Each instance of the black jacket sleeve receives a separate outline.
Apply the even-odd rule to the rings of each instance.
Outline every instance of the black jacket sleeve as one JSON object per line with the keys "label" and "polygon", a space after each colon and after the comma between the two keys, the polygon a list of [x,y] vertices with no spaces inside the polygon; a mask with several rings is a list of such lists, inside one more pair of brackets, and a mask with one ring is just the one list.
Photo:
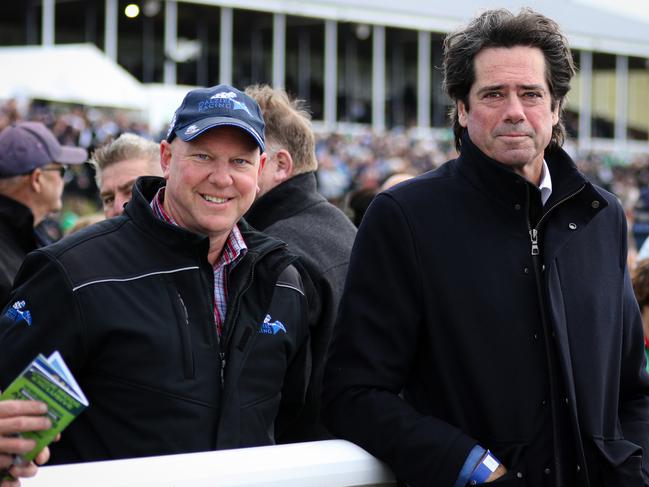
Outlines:
{"label": "black jacket sleeve", "polygon": [[0,388],[4,389],[38,354],[48,355],[57,350],[61,353],[66,362],[73,372],[84,359],[81,318],[71,286],[62,268],[47,252],[39,250],[29,254],[16,277],[14,288],[0,319]]}
{"label": "black jacket sleeve", "polygon": [[388,463],[398,478],[413,487],[436,485],[441,487],[453,485],[470,451],[477,442],[455,427],[437,418],[423,414],[401,397],[400,393],[411,378],[416,354],[428,352],[418,350],[425,326],[436,326],[423,320],[422,273],[436,271],[421,268],[415,232],[401,208],[392,195],[383,193],[374,200],[364,218],[355,242],[325,374],[323,400],[325,423],[334,434],[358,444],[372,454]]}

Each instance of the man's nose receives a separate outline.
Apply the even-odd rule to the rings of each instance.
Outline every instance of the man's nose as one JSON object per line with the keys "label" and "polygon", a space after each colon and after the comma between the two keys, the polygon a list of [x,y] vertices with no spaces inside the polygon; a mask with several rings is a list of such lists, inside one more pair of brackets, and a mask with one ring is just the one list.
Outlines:
{"label": "man's nose", "polygon": [[524,121],[526,117],[524,108],[521,100],[517,94],[513,93],[506,98],[505,103],[505,108],[504,117],[506,122],[514,124]]}
{"label": "man's nose", "polygon": [[130,197],[128,197],[124,195],[116,195],[113,206],[113,212],[115,216],[120,215],[123,213],[125,204],[130,200]]}
{"label": "man's nose", "polygon": [[219,162],[214,164],[212,168],[208,177],[209,182],[216,185],[221,186],[229,186],[232,182],[232,178],[229,165],[227,162]]}

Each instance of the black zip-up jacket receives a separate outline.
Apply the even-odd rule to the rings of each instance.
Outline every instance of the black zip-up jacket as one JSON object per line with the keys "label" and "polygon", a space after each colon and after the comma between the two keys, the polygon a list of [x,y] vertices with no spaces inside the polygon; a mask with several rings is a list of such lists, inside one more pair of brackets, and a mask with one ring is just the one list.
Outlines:
{"label": "black zip-up jacket", "polygon": [[246,215],[246,220],[256,228],[287,243],[291,252],[297,255],[310,279],[305,284],[311,283],[312,292],[307,294],[309,305],[313,370],[307,402],[299,421],[294,422],[284,438],[287,441],[311,441],[332,438],[319,421],[321,386],[325,359],[343,287],[351,250],[356,233],[356,229],[347,216],[317,192],[315,172],[307,172],[293,177],[273,188],[256,201]]}
{"label": "black zip-up jacket", "polygon": [[33,214],[29,208],[11,198],[0,195],[0,307],[4,306],[11,290],[14,278],[24,259],[29,252],[37,248],[37,243],[34,235],[33,220]]}
{"label": "black zip-up jacket", "polygon": [[89,408],[72,423],[52,449],[52,463],[102,460],[273,444],[287,422],[297,414],[304,401],[310,369],[309,340],[306,303],[299,274],[284,243],[252,230],[243,220],[238,223],[249,251],[228,276],[228,307],[223,339],[218,340],[213,311],[213,267],[207,262],[208,238],[156,219],[148,204],[163,183],[162,178],[139,178],[124,215],[96,224],[58,243],[31,253],[21,268],[9,303],[24,301],[22,309],[30,312],[31,325],[4,312],[0,321],[0,387],[4,387],[38,354],[60,350],[90,402]]}

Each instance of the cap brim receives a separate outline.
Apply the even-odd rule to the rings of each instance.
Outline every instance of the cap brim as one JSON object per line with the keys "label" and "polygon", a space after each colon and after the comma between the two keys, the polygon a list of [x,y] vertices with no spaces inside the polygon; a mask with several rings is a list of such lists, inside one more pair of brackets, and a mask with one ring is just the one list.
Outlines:
{"label": "cap brim", "polygon": [[[252,137],[263,152],[265,149],[264,142],[259,134],[248,124],[240,120],[226,117],[213,117],[200,120],[180,129],[176,130],[175,135],[185,142],[188,142],[194,139],[210,129],[221,126],[232,126],[240,128],[244,130]],[[190,131],[188,130],[192,127],[196,127]]]}
{"label": "cap brim", "polygon": [[54,162],[62,164],[80,164],[86,162],[88,159],[88,155],[86,149],[75,147],[61,146],[61,152],[58,158]]}

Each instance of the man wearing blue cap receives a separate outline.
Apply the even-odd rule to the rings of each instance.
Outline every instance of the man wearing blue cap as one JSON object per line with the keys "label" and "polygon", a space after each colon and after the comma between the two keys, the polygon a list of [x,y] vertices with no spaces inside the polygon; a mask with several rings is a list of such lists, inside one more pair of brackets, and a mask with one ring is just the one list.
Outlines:
{"label": "man wearing blue cap", "polygon": [[18,303],[29,312],[30,324],[8,312],[0,317],[0,349],[12,352],[0,355],[0,387],[7,384],[38,352],[60,351],[89,400],[90,406],[65,432],[61,441],[52,447],[52,463],[90,461],[274,444],[304,402],[310,368],[307,310],[301,278],[284,243],[253,230],[241,218],[256,197],[258,175],[264,163],[264,123],[257,103],[241,92],[227,85],[189,91],[175,114],[165,141],[160,142],[163,177],[139,177],[123,214],[82,230],[62,241],[30,255],[16,280],[10,303]]}

